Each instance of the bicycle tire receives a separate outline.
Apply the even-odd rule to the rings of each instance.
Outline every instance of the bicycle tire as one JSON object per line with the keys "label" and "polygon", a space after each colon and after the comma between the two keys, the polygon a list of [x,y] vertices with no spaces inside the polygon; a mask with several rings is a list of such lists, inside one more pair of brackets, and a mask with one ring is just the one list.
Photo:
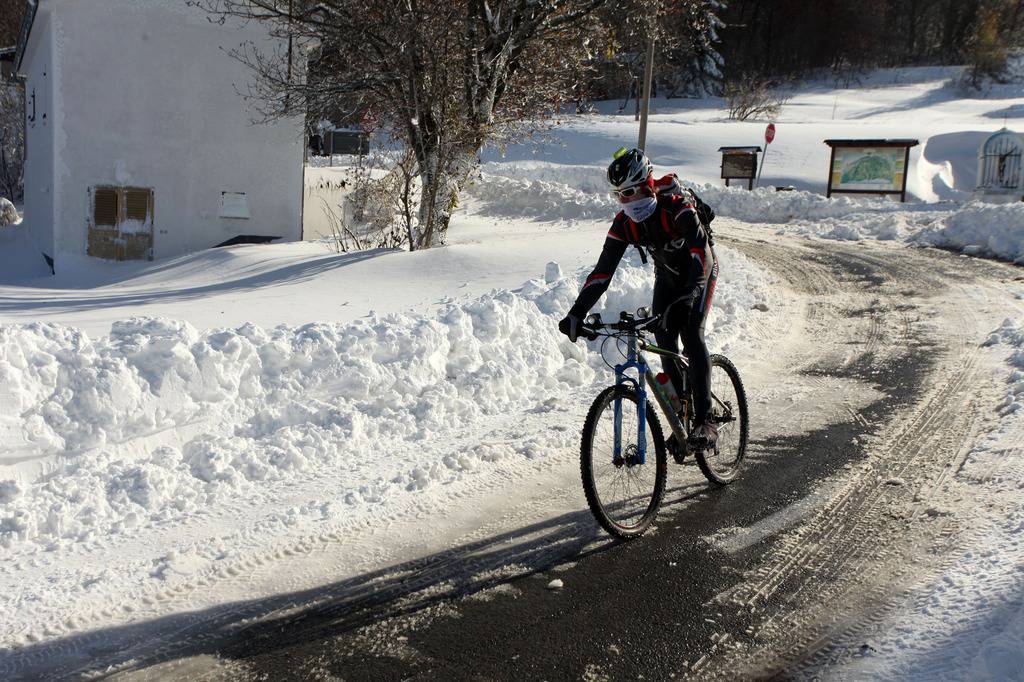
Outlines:
{"label": "bicycle tire", "polygon": [[[733,396],[729,397],[718,395],[718,398],[730,406],[733,419],[738,423],[735,429],[730,428],[733,422],[722,422],[718,423],[719,437],[714,449],[714,461],[708,459],[708,451],[698,450],[695,454],[696,461],[705,477],[714,484],[724,486],[737,478],[746,451],[749,428],[749,412],[743,384],[737,369],[729,359],[721,355],[711,355],[712,389],[714,394],[715,372],[716,368],[724,372],[732,389]],[[720,450],[726,446],[735,451],[735,456],[726,467],[718,457]],[[727,416],[722,413],[723,407],[713,397],[712,402],[712,416],[721,420]],[[731,404],[731,397],[735,397],[736,405]]]}
{"label": "bicycle tire", "polygon": [[[654,455],[654,480],[646,506],[638,510],[636,521],[632,523],[624,523],[618,519],[611,506],[612,500],[604,501],[601,496],[595,472],[595,463],[602,468],[602,481],[606,467],[594,458],[611,457],[613,450],[595,452],[595,438],[602,423],[602,418],[610,414],[609,408],[616,397],[632,403],[634,416],[638,407],[639,399],[636,391],[626,385],[609,386],[597,396],[588,412],[584,425],[581,440],[581,477],[588,505],[593,515],[603,529],[613,536],[622,539],[633,539],[643,534],[651,525],[660,507],[664,495],[667,475],[667,457],[663,434],[657,415],[650,405],[646,408],[647,437],[653,447],[648,447],[646,461],[643,465],[616,464],[608,459],[603,460],[607,465],[619,469],[614,474],[623,473],[628,479],[636,467],[651,467],[651,454]],[[629,483],[623,485],[623,492],[629,494]],[[641,499],[639,505],[644,506]]]}

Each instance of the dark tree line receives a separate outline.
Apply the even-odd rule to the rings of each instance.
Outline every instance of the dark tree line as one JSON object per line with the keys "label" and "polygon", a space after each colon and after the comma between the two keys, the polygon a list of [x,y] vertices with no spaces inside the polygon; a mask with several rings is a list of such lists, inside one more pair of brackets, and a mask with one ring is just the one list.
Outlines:
{"label": "dark tree line", "polygon": [[801,0],[731,0],[720,16],[725,25],[720,31],[722,40],[720,51],[724,58],[727,77],[758,75],[775,78],[798,77],[818,68],[847,73],[859,69],[910,65],[971,63],[989,53],[1021,45],[1024,34],[1024,0],[833,0],[811,3]]}

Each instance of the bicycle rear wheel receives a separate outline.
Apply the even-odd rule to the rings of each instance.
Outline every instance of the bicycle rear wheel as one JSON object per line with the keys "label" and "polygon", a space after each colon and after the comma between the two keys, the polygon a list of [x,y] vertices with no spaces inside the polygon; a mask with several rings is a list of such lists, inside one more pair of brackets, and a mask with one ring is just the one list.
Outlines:
{"label": "bicycle rear wheel", "polygon": [[[588,504],[595,518],[608,533],[619,538],[630,539],[642,535],[653,522],[663,498],[667,474],[666,453],[661,427],[652,404],[646,410],[647,427],[645,431],[645,462],[641,464],[638,457],[639,400],[635,389],[620,385],[607,388],[595,399],[586,418],[581,439],[581,476]],[[616,403],[622,411],[618,455],[615,446],[615,415]]]}
{"label": "bicycle rear wheel", "polygon": [[746,451],[749,426],[747,402],[743,385],[735,366],[723,355],[711,355],[711,383],[712,403],[710,417],[717,427],[718,437],[714,449],[696,452],[696,460],[706,478],[719,485],[725,485],[736,478]]}

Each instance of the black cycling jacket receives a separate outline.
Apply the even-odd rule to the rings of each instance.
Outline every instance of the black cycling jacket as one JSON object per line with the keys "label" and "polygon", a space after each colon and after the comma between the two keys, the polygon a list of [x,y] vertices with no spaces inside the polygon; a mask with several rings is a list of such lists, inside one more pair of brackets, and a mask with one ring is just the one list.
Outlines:
{"label": "black cycling jacket", "polygon": [[692,191],[687,189],[681,194],[659,195],[657,208],[651,217],[641,223],[634,222],[621,211],[617,214],[607,235],[598,263],[586,281],[569,313],[579,318],[584,317],[608,288],[612,276],[628,246],[634,243],[644,247],[654,261],[658,279],[664,278],[683,296],[692,293],[700,293],[707,285],[714,261],[711,239],[701,217],[715,215]]}

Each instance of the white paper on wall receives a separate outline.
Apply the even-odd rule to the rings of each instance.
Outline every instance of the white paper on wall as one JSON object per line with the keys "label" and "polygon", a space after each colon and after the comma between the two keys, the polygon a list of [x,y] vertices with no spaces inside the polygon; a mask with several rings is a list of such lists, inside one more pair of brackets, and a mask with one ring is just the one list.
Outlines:
{"label": "white paper on wall", "polygon": [[246,193],[238,192],[222,192],[221,197],[221,203],[219,217],[223,218],[240,219],[251,219],[251,214]]}

